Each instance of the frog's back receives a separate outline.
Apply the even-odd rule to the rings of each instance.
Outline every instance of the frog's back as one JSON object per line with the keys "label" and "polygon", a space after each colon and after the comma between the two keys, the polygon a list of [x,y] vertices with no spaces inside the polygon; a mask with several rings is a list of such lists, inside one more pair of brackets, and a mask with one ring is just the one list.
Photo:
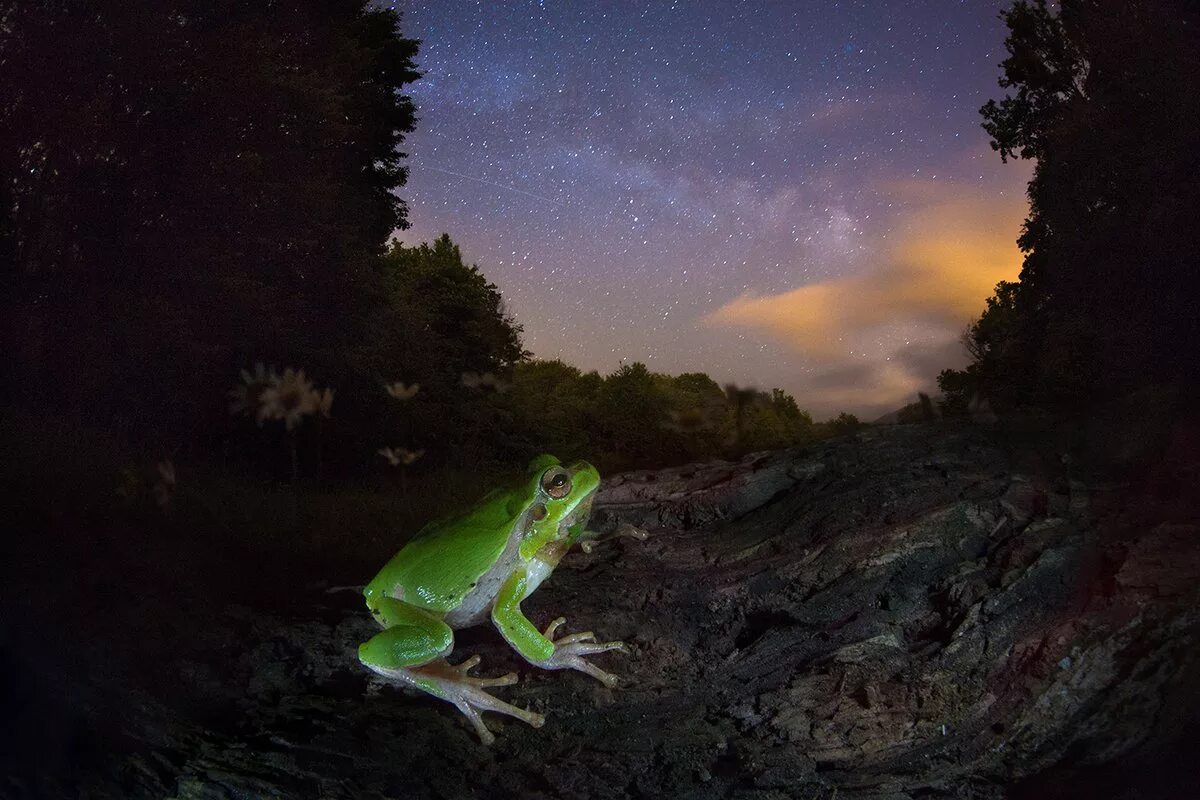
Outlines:
{"label": "frog's back", "polygon": [[431,611],[445,612],[456,608],[501,555],[523,509],[511,508],[505,492],[493,492],[468,512],[429,523],[389,561],[371,582],[369,587]]}

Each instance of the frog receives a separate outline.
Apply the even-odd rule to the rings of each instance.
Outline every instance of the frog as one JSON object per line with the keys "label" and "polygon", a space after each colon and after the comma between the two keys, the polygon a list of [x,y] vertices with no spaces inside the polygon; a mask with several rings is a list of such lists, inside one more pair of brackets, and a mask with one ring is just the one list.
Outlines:
{"label": "frog", "polygon": [[486,711],[514,717],[537,729],[544,724],[545,715],[504,702],[485,690],[518,682],[516,672],[486,679],[468,674],[482,661],[478,654],[453,665],[447,660],[454,647],[454,631],[491,622],[505,640],[528,664],[545,670],[577,670],[612,688],[619,678],[588,661],[586,657],[609,651],[631,652],[623,641],[599,642],[591,631],[555,636],[567,619],[558,616],[541,631],[522,613],[521,605],[549,576],[573,545],[592,545],[600,536],[586,529],[601,476],[586,460],[565,466],[552,455],[540,455],[510,485],[493,490],[464,511],[427,524],[362,589],[367,608],[383,630],[358,646],[359,662],[387,680],[416,689],[453,704],[469,721],[484,746],[496,740],[481,716]]}

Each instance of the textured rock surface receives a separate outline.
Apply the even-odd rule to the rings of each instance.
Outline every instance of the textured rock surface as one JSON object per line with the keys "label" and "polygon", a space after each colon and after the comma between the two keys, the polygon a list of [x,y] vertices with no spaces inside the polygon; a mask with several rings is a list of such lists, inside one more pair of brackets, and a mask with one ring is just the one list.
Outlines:
{"label": "textured rock surface", "polygon": [[141,656],[79,645],[89,667],[81,672],[65,647],[61,677],[12,662],[13,684],[57,692],[55,742],[35,744],[38,752],[71,752],[55,769],[11,767],[5,797],[59,792],[92,797],[283,798],[533,797],[874,798],[1049,796],[1101,774],[1111,797],[1168,797],[1168,784],[1118,790],[1122,780],[1194,725],[1200,628],[1200,535],[1189,490],[1163,502],[1068,471],[1055,460],[1013,472],[1012,461],[978,430],[916,427],[869,430],[853,438],[747,460],[617,476],[607,482],[595,516],[601,528],[629,522],[650,529],[651,540],[615,539],[569,557],[524,607],[539,626],[562,613],[570,626],[631,643],[633,655],[605,654],[596,661],[623,676],[623,687],[612,691],[580,674],[540,673],[519,664],[491,630],[461,632],[455,655],[483,654],[482,675],[517,669],[524,679],[496,694],[549,716],[540,731],[489,714],[498,743],[483,749],[452,707],[374,681],[354,661],[355,646],[375,630],[356,595],[298,586],[285,602],[229,604],[181,581],[177,595],[108,596],[103,612],[84,615],[103,629],[96,640],[140,642]]}

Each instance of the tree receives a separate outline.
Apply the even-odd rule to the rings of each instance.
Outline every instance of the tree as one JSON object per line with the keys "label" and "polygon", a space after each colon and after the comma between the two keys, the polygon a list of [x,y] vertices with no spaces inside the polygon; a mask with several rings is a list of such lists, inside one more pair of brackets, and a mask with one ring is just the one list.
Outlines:
{"label": "tree", "polygon": [[937,377],[937,383],[942,395],[938,405],[942,415],[946,417],[963,417],[969,414],[972,403],[979,394],[978,368],[977,364],[972,364],[963,370],[944,369]]}
{"label": "tree", "polygon": [[666,451],[666,439],[663,424],[667,417],[668,399],[655,377],[642,362],[622,366],[605,378],[597,398],[598,424],[598,439],[602,452],[610,454],[609,461],[621,468],[658,462]]}
{"label": "tree", "polygon": [[682,460],[703,460],[722,453],[731,434],[732,422],[726,403],[724,391],[711,377],[703,373],[684,373],[677,376],[659,376],[659,386],[668,399],[668,419],[662,424],[672,435],[665,445],[667,452]]}
{"label": "tree", "polygon": [[856,432],[865,426],[855,415],[845,412],[841,412],[835,419],[831,420],[827,423],[833,436],[838,436],[847,435]]}
{"label": "tree", "polygon": [[420,76],[412,65],[418,43],[399,35],[396,14],[363,1],[254,3],[128,0],[85,3],[0,2],[0,174],[5,186],[6,314],[20,322],[19,370],[33,400],[92,410],[120,410],[132,417],[177,425],[200,406],[217,407],[222,385],[251,359],[303,360],[297,356],[340,348],[359,337],[358,320],[375,287],[370,263],[395,228],[406,226],[404,203],[393,194],[406,180],[399,147],[416,120],[404,87]]}
{"label": "tree", "polygon": [[558,360],[528,360],[518,363],[513,372],[513,387],[507,399],[514,409],[514,416],[523,440],[523,450],[518,454],[525,458],[543,452],[549,452],[565,460],[576,458],[597,459],[597,454],[592,451],[593,431],[597,426],[597,403],[603,379],[594,371],[585,373]]}
{"label": "tree", "polygon": [[777,449],[805,443],[813,439],[813,422],[810,414],[800,409],[794,398],[783,390],[777,388],[768,393],[758,393],[755,401],[750,404],[742,444],[746,449],[757,450]]}
{"label": "tree", "polygon": [[[361,339],[332,355],[347,361],[344,371],[346,410],[362,419],[363,436],[406,436],[427,452],[426,464],[435,464],[446,458],[465,464],[494,459],[523,448],[522,423],[512,417],[521,410],[496,398],[510,387],[514,366],[528,355],[523,349],[520,326],[506,311],[500,290],[483,275],[478,266],[465,262],[459,247],[445,233],[432,243],[407,246],[395,241],[375,265],[379,287],[361,326]],[[386,420],[394,416],[393,402],[380,387],[395,381],[420,384],[420,391],[405,408],[410,430],[396,432]],[[373,452],[377,446],[364,441],[354,445],[359,452]]]}
{"label": "tree", "polygon": [[1182,0],[1136,0],[1115,4],[1100,0],[1062,0],[1057,11],[1044,0],[1017,2],[1002,15],[1009,29],[1000,85],[1013,93],[982,108],[983,124],[1001,158],[1034,158],[1038,162],[1028,188],[1031,209],[1018,242],[1026,255],[1019,284],[1002,284],[971,334],[979,388],[998,407],[1033,403],[1064,407],[1128,391],[1151,381],[1200,379],[1200,369],[1186,344],[1200,335],[1195,218],[1200,201],[1200,135],[1192,121],[1200,114],[1200,9]]}
{"label": "tree", "polygon": [[733,383],[728,383],[724,387],[727,402],[734,420],[734,434],[733,441],[736,446],[743,446],[746,435],[747,419],[750,412],[760,399],[760,394],[754,387],[740,387]]}
{"label": "tree", "polygon": [[445,373],[457,382],[462,372],[505,372],[526,355],[521,342],[521,327],[506,311],[500,290],[483,275],[478,266],[464,262],[460,249],[446,233],[431,244],[423,243],[412,248],[394,242],[382,262],[387,299],[386,303],[402,333],[405,352],[399,367],[420,362],[419,371],[427,374],[435,370]]}

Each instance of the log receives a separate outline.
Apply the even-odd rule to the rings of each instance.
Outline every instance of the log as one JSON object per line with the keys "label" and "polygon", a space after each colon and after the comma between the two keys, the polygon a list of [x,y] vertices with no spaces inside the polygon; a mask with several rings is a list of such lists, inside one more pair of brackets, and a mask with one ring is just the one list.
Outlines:
{"label": "log", "polygon": [[[578,673],[540,673],[517,660],[491,629],[460,631],[453,660],[481,653],[480,674],[522,673],[520,684],[493,690],[505,700],[547,714],[541,730],[495,714],[485,716],[498,741],[484,748],[453,707],[388,685],[357,665],[355,647],[376,630],[357,595],[298,587],[285,603],[198,602],[179,618],[151,678],[134,680],[98,655],[79,680],[36,675],[10,658],[10,677],[60,694],[58,716],[75,744],[52,770],[27,762],[7,766],[10,796],[226,798],[842,798],[1165,797],[1198,784],[1189,744],[1197,729],[1200,531],[1190,490],[1164,500],[1052,459],[1014,458],[981,429],[943,424],[869,429],[853,437],[746,459],[616,475],[604,483],[593,520],[604,531],[629,523],[650,531],[647,542],[619,537],[570,555],[524,607],[536,625],[566,615],[569,628],[629,642],[632,652],[597,655],[596,663],[622,677],[614,690]],[[126,600],[128,618],[154,616],[149,601]]]}

